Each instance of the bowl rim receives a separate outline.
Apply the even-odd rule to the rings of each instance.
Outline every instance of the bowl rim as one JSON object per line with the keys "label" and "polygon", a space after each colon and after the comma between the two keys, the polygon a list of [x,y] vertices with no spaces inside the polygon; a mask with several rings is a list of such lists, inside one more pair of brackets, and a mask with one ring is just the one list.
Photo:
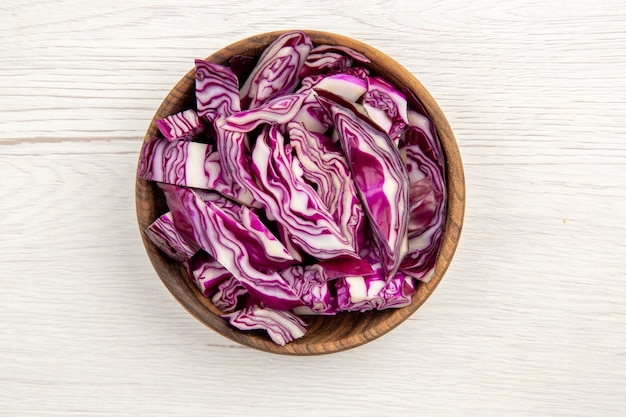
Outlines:
{"label": "bowl rim", "polygon": [[[135,192],[137,220],[145,250],[158,276],[171,294],[191,315],[216,332],[240,344],[266,352],[290,355],[313,355],[333,353],[355,348],[382,336],[398,326],[422,306],[438,286],[451,263],[459,242],[463,225],[465,206],[465,179],[459,148],[451,128],[440,107],[428,91],[414,75],[392,58],[372,46],[347,36],[325,31],[298,29],[311,37],[316,45],[325,44],[348,46],[365,55],[372,61],[367,67],[377,73],[384,72],[387,80],[410,89],[418,98],[434,123],[444,151],[446,162],[446,189],[447,195],[446,222],[441,249],[437,260],[434,277],[427,283],[419,282],[411,304],[401,309],[384,310],[385,319],[377,321],[376,329],[364,328],[360,334],[353,334],[338,341],[325,341],[307,342],[307,335],[283,346],[276,345],[265,336],[257,332],[245,332],[232,328],[220,317],[207,316],[207,309],[213,315],[217,315],[218,311],[209,300],[201,296],[200,292],[188,278],[180,282],[171,276],[187,275],[182,265],[175,262],[159,251],[145,233],[145,228],[166,209],[152,200],[157,186],[136,176]],[[204,59],[210,62],[223,64],[235,54],[245,54],[261,50],[277,37],[294,29],[266,32],[244,38],[216,51]],[[195,79],[195,71],[192,67],[179,81],[166,96],[156,111],[144,137],[142,145],[157,133],[156,120],[172,113],[172,102],[184,109],[190,82]],[[362,316],[366,313],[342,313],[343,316],[355,314]]]}

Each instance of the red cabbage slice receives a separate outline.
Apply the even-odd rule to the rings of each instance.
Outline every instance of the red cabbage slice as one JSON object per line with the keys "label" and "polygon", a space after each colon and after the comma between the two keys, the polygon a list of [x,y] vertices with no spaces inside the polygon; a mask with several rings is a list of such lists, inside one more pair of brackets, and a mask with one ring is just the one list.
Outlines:
{"label": "red cabbage slice", "polygon": [[171,212],[167,212],[154,221],[147,229],[146,234],[158,248],[171,258],[179,262],[184,262],[191,258],[201,248],[194,242],[188,240],[180,234],[174,225]]}
{"label": "red cabbage slice", "polygon": [[[339,95],[327,90],[314,88],[314,90],[318,95],[318,101],[329,115],[330,114],[329,103],[333,103],[337,104],[341,107],[345,107],[357,116],[361,122],[365,123],[375,130],[383,132],[386,131],[374,121],[371,118],[362,104],[350,101]],[[337,130],[334,125],[334,121],[331,120],[331,124],[334,128],[331,133],[331,138],[334,143],[340,142]]]}
{"label": "red cabbage slice", "polygon": [[402,271],[417,279],[427,282],[432,278],[438,253],[441,245],[445,223],[446,192],[445,187],[445,178],[442,170],[443,162],[443,156],[434,161],[429,155],[437,157],[439,155],[429,130],[410,126],[405,133],[403,139],[409,178],[411,183],[409,224],[408,226],[409,252],[401,265]]}
{"label": "red cabbage slice", "polygon": [[367,77],[368,84],[366,92],[363,99],[363,105],[366,110],[373,121],[384,129],[389,135],[397,146],[401,134],[408,123],[408,109],[407,100],[404,94],[387,81],[379,77]]}
{"label": "red cabbage slice", "polygon": [[197,138],[206,131],[206,127],[200,120],[196,112],[192,108],[184,111],[156,120],[157,127],[161,133],[168,141],[185,140],[192,140]]}
{"label": "red cabbage slice", "polygon": [[368,58],[362,54],[350,48],[344,46],[330,45],[319,45],[312,49],[308,55],[302,69],[299,74],[301,78],[312,75],[324,73],[331,71],[335,71],[351,67],[354,60],[364,63],[371,62]]}
{"label": "red cabbage slice", "polygon": [[430,228],[422,234],[412,238],[409,242],[409,253],[402,263],[400,271],[405,274],[424,282],[429,282],[434,275],[436,263],[441,245],[443,234],[443,225],[438,225]]}
{"label": "red cabbage slice", "polygon": [[316,190],[322,201],[339,226],[343,235],[348,239],[358,253],[358,235],[364,233],[364,218],[363,209],[357,194],[350,170],[344,156],[338,147],[333,144],[329,138],[324,135],[308,132],[301,123],[288,123],[288,129],[291,147],[295,150],[298,160],[302,167],[304,178],[316,186]]}
{"label": "red cabbage slice", "polygon": [[430,159],[437,163],[445,182],[445,158],[441,143],[436,130],[435,125],[422,104],[410,89],[405,88],[402,90],[406,97],[409,107],[408,115],[409,125],[421,131],[424,136],[428,139],[428,146],[423,149]]}
{"label": "red cabbage slice", "polygon": [[347,256],[339,257],[333,259],[320,261],[316,264],[323,268],[326,276],[329,280],[347,276],[361,275],[366,276],[375,273],[370,263],[361,257]]}
{"label": "red cabbage slice", "polygon": [[303,123],[307,131],[315,133],[323,133],[327,131],[331,124],[327,113],[322,107],[316,98],[317,94],[316,89],[328,91],[349,101],[356,101],[365,93],[367,85],[365,79],[348,73],[343,72],[330,75],[318,75],[306,78],[302,80],[301,87],[295,92],[299,94],[308,94],[298,113],[292,120]]}
{"label": "red cabbage slice", "polygon": [[313,46],[311,39],[304,32],[294,31],[280,36],[265,49],[240,91],[241,105],[243,109],[254,108],[271,99],[294,91],[299,81],[298,75],[306,58]]}
{"label": "red cabbage slice", "polygon": [[286,94],[269,100],[255,108],[238,112],[230,116],[226,117],[226,123],[222,124],[223,128],[228,130],[242,132],[250,132],[262,124],[267,124],[271,123],[278,124],[285,124],[292,120],[300,110],[305,100],[309,94]]}
{"label": "red cabbage slice", "polygon": [[203,118],[211,122],[218,116],[227,116],[232,114],[241,110],[239,95],[238,79],[230,68],[222,65],[207,62],[203,60],[195,60],[195,73],[196,99],[198,115]]}
{"label": "red cabbage slice", "polygon": [[339,227],[313,188],[303,180],[302,176],[293,171],[285,152],[284,139],[277,129],[275,125],[267,125],[257,139],[252,155],[252,169],[262,188],[271,197],[263,201],[263,205],[274,218],[286,228],[296,246],[317,259],[330,259],[344,255],[352,255],[356,256],[354,247],[347,238],[343,236]]}
{"label": "red cabbage slice", "polygon": [[210,205],[214,205],[226,215],[235,221],[229,223],[231,232],[235,233],[240,232],[247,249],[250,253],[251,259],[257,267],[266,270],[279,269],[295,263],[296,261],[282,243],[273,234],[255,213],[249,208],[245,206],[241,206],[215,193],[198,190],[194,190],[195,195]]}
{"label": "red cabbage slice", "polygon": [[316,98],[317,94],[313,90],[303,91],[302,95],[306,93],[306,97],[297,114],[292,119],[292,121],[302,123],[309,132],[324,133],[329,129],[331,122],[326,112],[322,107]]}
{"label": "red cabbage slice", "polygon": [[223,171],[219,154],[213,151],[213,146],[197,142],[183,141],[170,142],[163,138],[153,137],[142,147],[138,177],[148,180],[181,186],[213,190],[227,197],[249,205],[252,200],[252,195],[229,178]]}
{"label": "red cabbage slice", "polygon": [[232,56],[229,60],[229,66],[238,79],[245,79],[250,73],[254,67],[257,60],[255,57],[248,55],[239,54]]}
{"label": "red cabbage slice", "polygon": [[170,142],[163,138],[153,137],[143,146],[140,158],[139,176],[143,179],[190,187],[205,188],[215,180],[212,172],[206,170],[204,162],[213,151],[212,146],[196,142],[180,141]]}
{"label": "red cabbage slice", "polygon": [[415,284],[412,278],[398,271],[390,280],[384,274],[380,273],[365,277],[359,276],[340,278],[335,284],[337,293],[338,311],[360,311],[362,312],[375,309],[401,308],[410,305],[412,300],[412,295],[416,292]]}
{"label": "red cabbage slice", "polygon": [[231,278],[232,274],[227,270],[209,254],[203,250],[201,250],[187,261],[184,264],[191,279],[196,285],[204,297],[210,297],[214,289],[221,283],[227,279]]}
{"label": "red cabbage slice", "polygon": [[316,89],[320,89],[329,91],[342,97],[349,101],[357,102],[367,91],[366,82],[364,79],[348,73],[339,73],[328,76],[322,77],[320,81],[315,84]]}
{"label": "red cabbage slice", "polygon": [[306,329],[306,323],[296,315],[288,311],[279,311],[274,309],[261,307],[258,305],[254,305],[232,313],[221,315],[228,320],[230,324],[236,328],[242,330],[265,330],[268,334],[272,341],[279,345],[283,346],[288,343],[305,335]]}
{"label": "red cabbage slice", "polygon": [[406,168],[397,148],[386,134],[375,129],[366,123],[351,110],[320,96],[319,100],[330,112],[344,152],[362,201],[382,263],[383,270],[388,278],[393,277],[408,250],[407,243],[409,184]]}
{"label": "red cabbage slice", "polygon": [[[423,233],[430,226],[437,215],[441,204],[444,198],[440,190],[433,189],[433,178],[425,176],[423,178],[411,183],[409,198],[409,211],[408,238],[410,239]],[[407,164],[408,170],[419,170],[412,161]]]}
{"label": "red cabbage slice", "polygon": [[221,311],[227,313],[235,310],[243,298],[248,295],[248,291],[246,289],[232,274],[231,277],[225,280],[219,284],[217,289],[212,298],[213,304]]}
{"label": "red cabbage slice", "polygon": [[390,278],[385,273],[380,262],[377,262],[375,253],[369,244],[362,252],[362,257],[371,262],[374,273],[367,276],[356,276],[344,277],[334,281],[337,298],[338,311],[366,311],[374,309],[400,308],[409,305],[416,290],[415,283],[411,277],[399,271]]}
{"label": "red cabbage slice", "polygon": [[410,216],[408,230],[409,239],[422,233],[434,223],[440,223],[439,219],[444,217],[446,196],[444,178],[436,161],[429,158],[428,154],[431,149],[431,142],[422,130],[410,126],[404,134],[404,146],[403,151],[406,156],[406,162],[409,179],[411,184],[410,201]]}
{"label": "red cabbage slice", "polygon": [[341,72],[329,75],[320,75],[303,79],[303,86],[297,92],[305,92],[314,90],[325,90],[341,97],[348,101],[355,102],[359,100],[367,91],[367,80],[349,73]]}
{"label": "red cabbage slice", "polygon": [[256,182],[251,170],[251,159],[249,153],[249,141],[247,135],[241,132],[231,131],[224,128],[226,122],[225,118],[221,117],[215,120],[214,126],[216,134],[216,142],[220,155],[221,166],[229,177],[240,187],[246,190],[250,193],[257,204],[267,199],[265,192],[259,186]]}
{"label": "red cabbage slice", "polygon": [[[289,262],[281,263],[275,262],[267,253],[276,253],[273,249],[263,247],[249,237],[249,231],[242,225],[212,202],[203,200],[192,190],[175,186],[162,184],[160,188],[164,191],[176,228],[188,239],[194,241],[203,249],[211,255],[240,281],[253,296],[268,306],[283,310],[287,310],[302,304],[295,292],[274,270]],[[260,268],[267,269],[263,272]]]}
{"label": "red cabbage slice", "polygon": [[422,148],[428,158],[436,163],[442,176],[445,178],[445,159],[439,138],[431,119],[427,116],[416,111],[409,110],[408,114],[409,126],[414,130],[424,137],[422,140],[427,144]]}
{"label": "red cabbage slice", "polygon": [[406,131],[403,139],[408,169],[412,187],[410,200],[411,204],[411,209],[409,228],[409,253],[403,261],[401,266],[403,272],[421,281],[428,282],[434,274],[435,266],[442,241],[445,222],[446,192],[445,159],[442,146],[433,123],[423,105],[409,89],[403,89],[408,101],[410,109],[408,113],[409,127]]}
{"label": "red cabbage slice", "polygon": [[335,314],[337,311],[335,298],[330,290],[328,280],[324,268],[319,265],[296,265],[281,271],[280,274],[295,290],[300,297],[308,311],[314,314]]}
{"label": "red cabbage slice", "polygon": [[300,263],[303,261],[303,257],[299,250],[294,243],[290,233],[284,225],[280,223],[276,223],[276,227],[278,231],[278,235],[280,240],[285,246],[285,247],[294,259]]}

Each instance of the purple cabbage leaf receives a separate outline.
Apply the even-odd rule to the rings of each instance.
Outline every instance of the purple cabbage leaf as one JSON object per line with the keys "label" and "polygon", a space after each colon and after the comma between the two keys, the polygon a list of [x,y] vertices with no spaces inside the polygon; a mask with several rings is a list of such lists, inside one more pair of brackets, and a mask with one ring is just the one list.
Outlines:
{"label": "purple cabbage leaf", "polygon": [[362,312],[375,309],[379,310],[391,308],[402,308],[411,304],[412,296],[416,290],[415,284],[413,278],[400,272],[396,273],[391,279],[388,279],[379,266],[374,266],[378,273],[367,276],[360,276],[346,277],[338,279],[336,283],[337,301],[339,311],[360,311]]}
{"label": "purple cabbage leaf", "polygon": [[332,315],[337,313],[337,305],[336,298],[333,294],[329,286],[329,280],[322,266],[316,264],[307,266],[296,265],[280,271],[280,275],[293,287],[295,291],[300,297],[304,305],[296,308],[299,313]]}
{"label": "purple cabbage leaf", "polygon": [[428,282],[434,275],[437,258],[441,247],[445,225],[447,200],[446,187],[445,158],[440,140],[433,122],[422,104],[408,88],[403,90],[409,105],[408,117],[409,125],[401,141],[402,151],[405,155],[409,179],[411,183],[410,202],[410,217],[408,229],[409,245],[409,252],[403,261],[401,267],[403,272],[421,281]]}
{"label": "purple cabbage leaf", "polygon": [[169,257],[179,262],[184,262],[188,260],[201,249],[195,242],[188,240],[178,232],[174,225],[171,212],[167,212],[155,220],[146,230],[146,234],[155,245]]}
{"label": "purple cabbage leaf", "polygon": [[303,180],[302,176],[293,170],[285,151],[284,138],[278,131],[275,125],[267,125],[257,139],[252,155],[252,169],[261,186],[270,198],[263,201],[263,205],[274,218],[286,228],[296,246],[317,259],[330,259],[344,255],[355,255],[354,245],[342,234],[341,230],[318,195],[312,187]]}
{"label": "purple cabbage leaf", "polygon": [[326,111],[322,107],[316,98],[317,94],[315,90],[319,89],[327,91],[337,95],[348,101],[356,102],[367,91],[367,84],[365,79],[348,73],[342,72],[330,75],[319,75],[308,77],[302,80],[302,86],[295,92],[299,94],[308,94],[305,100],[302,104],[300,110],[292,120],[303,124],[307,131],[314,133],[325,133],[331,125],[331,122]]}
{"label": "purple cabbage leaf", "polygon": [[196,139],[206,131],[206,127],[198,117],[197,113],[192,108],[184,111],[156,120],[156,124],[163,137],[169,141],[186,140],[191,140]]}
{"label": "purple cabbage leaf", "polygon": [[245,297],[249,295],[247,290],[233,275],[220,283],[217,288],[211,299],[212,303],[221,311],[225,313],[231,312],[237,309],[238,305],[240,305]]}
{"label": "purple cabbage leaf", "polygon": [[193,281],[204,297],[210,297],[214,289],[225,280],[231,278],[232,274],[227,270],[209,254],[203,250],[201,250],[184,263],[190,278]]}
{"label": "purple cabbage leaf", "polygon": [[170,185],[160,185],[166,197],[176,227],[187,239],[195,242],[238,279],[251,295],[270,307],[287,310],[302,304],[293,289],[274,271],[282,265],[288,265],[291,257],[283,246],[283,262],[275,262],[277,241],[270,249],[250,238],[250,232],[244,226],[213,202],[200,198],[193,190]]}
{"label": "purple cabbage leaf", "polygon": [[371,119],[378,125],[382,127],[388,134],[397,146],[397,144],[403,131],[408,124],[408,107],[407,100],[404,94],[387,81],[379,77],[368,77],[367,82],[367,91],[363,98],[363,105]]}
{"label": "purple cabbage leaf", "polygon": [[194,194],[199,198],[210,206],[214,206],[234,222],[225,222],[229,226],[232,233],[238,233],[245,245],[255,266],[265,270],[279,269],[295,263],[296,261],[282,243],[274,235],[267,227],[253,210],[246,206],[241,206],[215,193],[195,189]]}
{"label": "purple cabbage leaf", "polygon": [[405,165],[396,147],[391,141],[388,135],[375,129],[350,109],[320,96],[319,100],[328,110],[332,118],[344,153],[362,201],[381,260],[383,271],[391,278],[397,270],[408,249],[407,235],[408,219],[409,182]]}
{"label": "purple cabbage leaf", "polygon": [[346,159],[337,146],[326,136],[307,131],[302,124],[291,122],[288,126],[291,147],[295,152],[301,168],[292,164],[292,171],[302,170],[302,176],[310,183],[316,185],[316,191],[323,203],[339,226],[343,235],[347,238],[358,254],[359,249],[358,242],[363,239],[364,227],[364,213]]}
{"label": "purple cabbage leaf", "polygon": [[224,172],[219,153],[213,151],[213,146],[197,142],[183,141],[170,142],[165,138],[153,137],[145,143],[141,152],[138,176],[143,179],[180,186],[213,190],[227,197],[245,204],[251,204],[252,196],[248,191],[232,181]]}
{"label": "purple cabbage leaf", "polygon": [[409,305],[416,290],[414,279],[400,271],[390,278],[384,271],[370,242],[363,250],[361,254],[364,260],[370,261],[374,272],[366,276],[358,275],[343,277],[335,281],[335,287],[338,311],[366,311],[374,309],[401,308]]}
{"label": "purple cabbage leaf", "polygon": [[256,207],[262,207],[264,202],[269,198],[265,192],[261,189],[253,175],[251,167],[252,163],[251,159],[249,139],[246,133],[228,130],[224,127],[227,122],[224,117],[219,117],[214,123],[216,138],[216,144],[219,151],[221,168],[224,170],[226,176],[232,180],[234,184],[243,189],[251,195],[253,201],[252,205]]}
{"label": "purple cabbage leaf", "polygon": [[411,126],[406,131],[403,138],[408,174],[411,185],[409,200],[409,213],[408,234],[409,244],[408,253],[401,266],[403,272],[417,279],[427,282],[432,278],[437,257],[442,241],[445,223],[446,197],[445,178],[439,164],[428,155],[434,155],[432,138],[427,131]]}
{"label": "purple cabbage leaf", "polygon": [[294,314],[288,311],[281,311],[256,305],[251,306],[228,314],[221,315],[234,327],[241,330],[263,330],[267,332],[272,341],[281,346],[303,336],[306,332],[306,323],[300,318]]}
{"label": "purple cabbage leaf", "polygon": [[351,67],[354,61],[358,61],[362,63],[367,63],[371,61],[362,54],[348,47],[335,45],[319,45],[312,49],[306,58],[302,69],[299,74],[301,78],[314,75],[336,71]]}
{"label": "purple cabbage leaf", "polygon": [[241,110],[239,95],[239,90],[237,77],[229,67],[200,60],[195,60],[195,70],[196,102],[198,115],[211,123],[219,116],[228,116]]}
{"label": "purple cabbage leaf", "polygon": [[280,36],[265,49],[256,65],[240,90],[241,105],[243,109],[252,109],[275,97],[291,93],[295,90],[300,80],[298,76],[306,58],[313,47],[311,39],[303,32],[288,32]]}
{"label": "purple cabbage leaf", "polygon": [[348,101],[357,102],[367,91],[367,80],[349,73],[344,72],[328,75],[320,75],[312,77],[308,77],[303,80],[303,86],[297,92],[301,93],[316,90],[326,90],[343,98]]}
{"label": "purple cabbage leaf", "polygon": [[301,106],[297,114],[292,119],[293,122],[301,122],[309,132],[322,133],[326,132],[329,129],[331,122],[326,112],[322,107],[316,97],[317,95],[314,91],[310,90],[308,91],[304,91],[300,94],[306,94],[306,97]]}

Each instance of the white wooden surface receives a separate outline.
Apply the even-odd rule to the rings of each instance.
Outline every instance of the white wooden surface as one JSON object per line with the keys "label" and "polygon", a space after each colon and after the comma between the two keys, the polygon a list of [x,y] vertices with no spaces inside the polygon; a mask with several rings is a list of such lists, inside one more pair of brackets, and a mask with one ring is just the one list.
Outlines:
{"label": "white wooden surface", "polygon": [[[1,416],[412,416],[623,416],[626,409],[626,8],[623,1],[381,1],[190,1],[183,5],[153,0],[84,2],[67,0],[4,0],[0,6],[0,401]],[[463,237],[453,264],[434,296],[411,319],[381,339],[348,352],[320,357],[281,357],[243,348],[208,330],[184,311],[163,287],[147,260],[135,222],[133,184],[138,150],[146,127],[161,100],[194,60],[234,41],[256,33],[289,27],[336,31],[374,45],[403,63],[427,86],[449,118],[464,157],[467,182],[467,210]]]}

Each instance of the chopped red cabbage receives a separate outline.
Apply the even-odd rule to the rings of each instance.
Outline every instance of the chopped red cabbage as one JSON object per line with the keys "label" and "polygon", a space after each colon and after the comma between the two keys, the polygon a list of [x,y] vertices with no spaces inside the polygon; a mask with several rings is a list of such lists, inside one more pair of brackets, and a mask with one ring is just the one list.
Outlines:
{"label": "chopped red cabbage", "polygon": [[219,117],[214,124],[216,135],[216,142],[220,157],[220,162],[226,176],[229,178],[242,189],[246,190],[252,197],[257,206],[267,198],[266,193],[258,185],[251,171],[251,157],[249,152],[250,148],[248,137],[245,133],[235,131],[231,131],[224,128],[226,121],[224,117]]}
{"label": "chopped red cabbage", "polygon": [[237,309],[237,307],[243,298],[249,294],[247,290],[232,274],[229,278],[221,282],[211,298],[214,305],[221,311],[225,313],[231,312]]}
{"label": "chopped red cabbage", "polygon": [[442,171],[443,159],[434,160],[428,155],[437,155],[433,138],[427,131],[410,125],[405,134],[403,140],[409,178],[411,185],[409,201],[409,214],[408,235],[409,243],[408,254],[402,262],[401,267],[403,272],[419,280],[427,282],[432,278],[438,253],[441,245],[445,223],[446,196],[445,187],[445,178]]}
{"label": "chopped red cabbage", "polygon": [[[290,256],[285,249],[277,249],[279,242],[272,243],[268,248],[249,238],[249,230],[212,202],[203,200],[191,190],[171,185],[161,185],[163,190],[176,227],[186,238],[195,242],[213,257],[239,280],[253,296],[268,306],[287,310],[302,304],[292,288],[274,271],[289,264]],[[280,262],[275,261],[281,256],[284,260]]]}
{"label": "chopped red cabbage", "polygon": [[285,152],[284,139],[274,124],[265,128],[258,137],[252,155],[252,167],[255,175],[265,192],[271,197],[263,202],[266,209],[271,209],[272,216],[284,226],[290,234],[294,244],[305,252],[318,259],[329,259],[348,254],[353,254],[355,250],[349,239],[341,233],[341,230],[313,188],[302,179],[301,175],[293,171]]}
{"label": "chopped red cabbage", "polygon": [[192,140],[197,138],[206,131],[206,127],[200,120],[196,112],[192,108],[155,121],[163,137],[170,141],[183,140]]}
{"label": "chopped red cabbage", "polygon": [[280,36],[265,49],[251,73],[241,88],[240,93],[242,109],[249,109],[254,108],[271,99],[294,91],[299,82],[298,75],[303,65],[305,60],[313,46],[311,39],[303,32],[291,32]]}
{"label": "chopped red cabbage", "polygon": [[304,266],[300,265],[293,266],[280,272],[280,274],[295,290],[298,295],[301,299],[305,307],[315,314],[335,314],[337,311],[335,298],[331,292],[328,279],[322,266],[317,264]]}
{"label": "chopped red cabbage", "polygon": [[308,90],[301,93],[307,95],[297,114],[292,119],[292,121],[302,123],[308,132],[322,133],[326,132],[332,124],[326,112],[322,107],[316,97],[317,95],[314,91]]}
{"label": "chopped red cabbage", "polygon": [[267,332],[272,341],[279,345],[283,346],[288,343],[305,335],[306,329],[306,325],[304,321],[294,314],[288,311],[282,311],[269,308],[260,307],[259,305],[254,305],[232,313],[221,315],[228,320],[230,324],[234,327],[241,330],[263,330]]}
{"label": "chopped red cabbage", "polygon": [[358,252],[359,248],[357,244],[360,236],[364,231],[364,220],[363,209],[357,195],[357,191],[345,157],[338,147],[333,144],[329,138],[321,134],[307,131],[301,123],[288,123],[288,129],[291,147],[295,150],[304,178],[316,187],[316,191],[323,203],[339,226],[343,235],[347,237],[352,247]]}
{"label": "chopped red cabbage", "polygon": [[332,71],[340,70],[351,67],[354,61],[358,61],[362,63],[367,63],[371,61],[362,54],[348,47],[333,45],[319,45],[311,50],[306,59],[303,67],[299,74],[301,78],[316,74],[325,73]]}
{"label": "chopped red cabbage", "polygon": [[298,90],[298,92],[304,92],[316,90],[325,90],[344,98],[347,101],[355,102],[361,98],[367,91],[367,81],[364,79],[349,73],[340,72],[329,75],[319,75],[312,77],[308,77],[303,80],[303,87]]}
{"label": "chopped red cabbage", "polygon": [[188,187],[213,190],[227,197],[249,205],[252,200],[252,195],[244,188],[233,182],[229,177],[225,175],[219,154],[213,151],[213,146],[197,142],[183,141],[170,142],[163,138],[153,137],[142,147],[141,161],[138,176],[144,179],[164,183]]}
{"label": "chopped red cabbage", "polygon": [[146,234],[156,246],[168,256],[173,259],[179,262],[184,262],[190,259],[200,248],[195,242],[190,241],[183,237],[179,231],[174,226],[171,212],[167,212],[154,221],[146,230]]}
{"label": "chopped red cabbage", "polygon": [[195,60],[195,67],[196,98],[198,115],[211,122],[218,116],[227,116],[240,111],[239,90],[237,78],[230,68],[201,60]]}
{"label": "chopped red cabbage", "polygon": [[319,99],[330,112],[344,152],[363,203],[364,207],[381,260],[384,273],[390,278],[394,275],[408,250],[407,243],[409,184],[406,168],[397,149],[386,134],[373,128],[359,117],[351,110],[320,96]]}
{"label": "chopped red cabbage", "polygon": [[231,278],[232,274],[227,270],[209,254],[203,250],[201,250],[184,263],[190,277],[203,295],[208,298],[213,294],[213,290],[221,283],[225,280]]}
{"label": "chopped red cabbage", "polygon": [[384,129],[389,135],[396,145],[397,145],[401,135],[408,123],[407,104],[407,100],[405,96],[391,84],[380,77],[367,77],[367,89],[363,101],[363,105],[366,110],[373,121]]}
{"label": "chopped red cabbage", "polygon": [[398,271],[391,279],[382,274],[376,274],[368,276],[358,276],[341,278],[337,281],[336,285],[338,308],[341,311],[366,311],[376,309],[380,310],[390,308],[401,308],[410,305],[412,297],[416,290],[414,281],[411,277]]}
{"label": "chopped red cabbage", "polygon": [[296,262],[281,242],[273,234],[255,213],[251,209],[246,206],[241,206],[217,194],[200,190],[196,190],[192,192],[210,207],[214,208],[224,214],[225,226],[227,225],[232,233],[238,233],[245,242],[248,251],[251,257],[251,261],[257,266],[265,270],[277,269],[288,266]]}
{"label": "chopped red cabbage", "polygon": [[423,106],[409,89],[400,89],[363,66],[370,59],[347,47],[313,44],[304,32],[290,32],[278,37],[258,58],[242,55],[232,57],[227,66],[196,60],[196,107],[156,121],[162,137],[150,138],[142,149],[138,176],[156,182],[164,192],[169,210],[149,226],[145,233],[165,254],[182,263],[200,292],[222,311],[232,326],[243,330],[264,329],[274,342],[283,345],[305,334],[305,323],[297,315],[330,315],[344,312],[409,306],[418,282],[431,279],[442,242],[446,213],[445,157],[434,124]]}
{"label": "chopped red cabbage", "polygon": [[253,109],[241,111],[230,116],[226,117],[226,121],[222,126],[224,129],[241,132],[250,132],[262,124],[285,124],[292,120],[300,110],[308,94],[287,94],[269,100]]}

